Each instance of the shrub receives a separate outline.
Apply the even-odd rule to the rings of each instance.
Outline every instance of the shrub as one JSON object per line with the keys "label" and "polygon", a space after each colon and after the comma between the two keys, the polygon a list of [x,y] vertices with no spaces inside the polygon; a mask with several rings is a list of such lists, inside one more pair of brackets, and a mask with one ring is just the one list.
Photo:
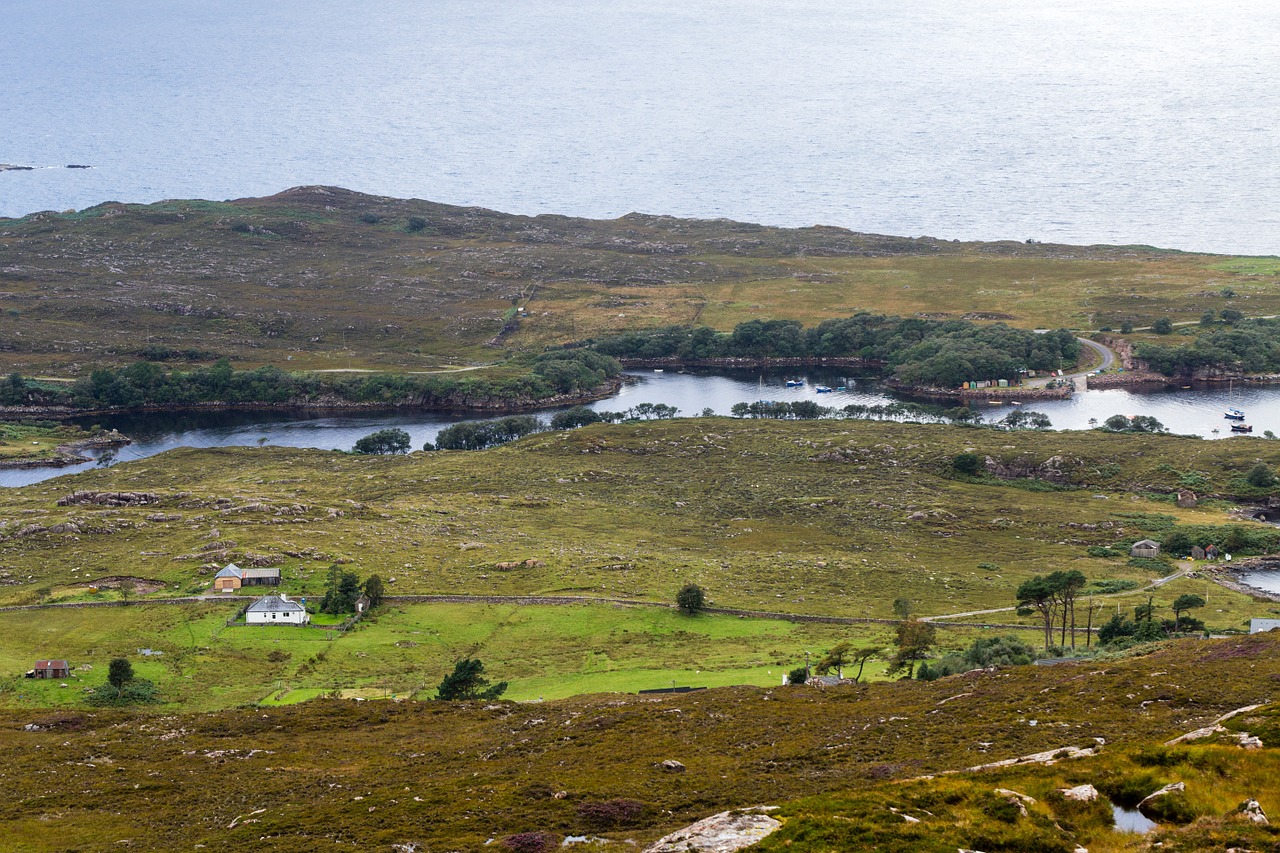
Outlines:
{"label": "shrub", "polygon": [[693,615],[701,612],[705,607],[705,595],[702,589],[696,584],[690,583],[680,589],[676,597],[676,602],[680,611],[688,615]]}
{"label": "shrub", "polygon": [[560,841],[560,837],[552,833],[540,831],[515,834],[504,838],[500,843],[501,847],[514,853],[550,853],[558,848]]}
{"label": "shrub", "polygon": [[787,675],[788,684],[793,685],[802,685],[807,681],[809,674],[807,667],[801,666],[789,671]]}
{"label": "shrub", "polygon": [[952,466],[955,471],[959,473],[972,476],[977,474],[983,469],[983,461],[981,457],[974,453],[965,452],[956,455],[952,461]]}
{"label": "shrub", "polygon": [[644,803],[634,799],[619,798],[605,801],[583,801],[576,806],[577,817],[586,825],[594,830],[603,831],[618,828],[635,826],[643,821],[648,810]]}
{"label": "shrub", "polygon": [[1121,552],[1106,546],[1095,546],[1087,547],[1087,554],[1092,557],[1098,557],[1102,558],[1122,556]]}
{"label": "shrub", "polygon": [[406,230],[412,233],[422,232],[428,225],[427,220],[421,217],[414,216],[407,219]]}
{"label": "shrub", "polygon": [[1264,462],[1258,462],[1249,471],[1245,477],[1247,483],[1251,486],[1258,488],[1269,488],[1275,485],[1276,481],[1276,476],[1272,469]]}
{"label": "shrub", "polygon": [[1156,334],[1165,335],[1170,334],[1173,330],[1173,325],[1171,320],[1166,317],[1162,317],[1153,324],[1152,329]]}

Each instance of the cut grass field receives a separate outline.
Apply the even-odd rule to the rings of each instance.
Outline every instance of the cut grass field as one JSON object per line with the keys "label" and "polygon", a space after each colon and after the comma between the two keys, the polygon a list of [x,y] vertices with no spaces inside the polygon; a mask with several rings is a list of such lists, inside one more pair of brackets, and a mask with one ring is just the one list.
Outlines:
{"label": "cut grass field", "polygon": [[[436,685],[459,658],[482,658],[493,680],[510,682],[504,698],[520,701],[562,698],[579,694],[694,686],[779,685],[785,672],[803,663],[806,650],[816,659],[843,639],[889,648],[892,626],[809,624],[714,615],[684,616],[672,610],[613,606],[397,605],[385,607],[345,635],[317,628],[225,626],[228,608],[210,604],[177,605],[142,604],[125,607],[10,612],[2,620],[11,639],[0,651],[0,704],[33,708],[83,705],[85,688],[102,684],[112,657],[129,657],[140,676],[156,682],[167,710],[210,710],[252,703],[285,704],[331,694],[434,698]],[[70,659],[75,670],[72,679],[42,681],[17,676],[51,648]],[[944,642],[956,648],[967,645],[976,631],[943,630]],[[868,665],[864,677],[881,677],[888,653]],[[162,654],[148,657],[138,655],[141,646]]]}
{"label": "cut grass field", "polygon": [[1015,326],[1090,329],[1130,322],[1143,328],[1162,316],[1194,321],[1206,310],[1237,309],[1252,317],[1280,313],[1275,259],[1214,256],[1130,246],[1079,247],[1008,242],[966,243],[857,234],[836,228],[778,229],[741,223],[633,215],[603,222],[556,216],[528,217],[310,186],[259,199],[166,201],[150,205],[108,203],[72,214],[43,213],[0,221],[0,282],[6,301],[0,316],[0,370],[61,377],[84,375],[99,365],[131,363],[146,349],[169,352],[175,366],[229,357],[241,368],[270,363],[289,370],[371,369],[425,371],[501,363],[512,353],[626,330],[698,322],[724,330],[749,319],[794,319],[809,324],[859,311],[1004,320]]}

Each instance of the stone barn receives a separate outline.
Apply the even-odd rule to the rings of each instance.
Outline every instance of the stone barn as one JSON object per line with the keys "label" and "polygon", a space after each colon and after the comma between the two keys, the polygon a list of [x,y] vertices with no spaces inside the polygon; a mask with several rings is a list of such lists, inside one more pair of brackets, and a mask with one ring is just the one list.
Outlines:
{"label": "stone barn", "polygon": [[1131,548],[1130,553],[1131,557],[1140,557],[1155,558],[1159,556],[1160,548],[1160,543],[1150,539],[1145,539],[1135,543]]}

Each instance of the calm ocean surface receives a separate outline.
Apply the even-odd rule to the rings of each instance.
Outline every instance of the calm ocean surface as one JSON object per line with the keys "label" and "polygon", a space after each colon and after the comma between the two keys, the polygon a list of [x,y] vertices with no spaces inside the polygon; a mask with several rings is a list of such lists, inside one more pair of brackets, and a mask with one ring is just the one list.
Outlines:
{"label": "calm ocean surface", "polygon": [[6,0],[0,32],[0,162],[39,166],[90,164],[94,169],[0,173],[0,215],[177,197],[235,198],[312,182],[517,212],[612,217],[634,210],[795,226],[821,223],[890,234],[1148,244],[1218,252],[1280,253],[1280,85],[1280,4],[1242,0],[971,0],[843,0],[731,0],[616,2],[600,0],[387,0],[366,4],[339,0]]}

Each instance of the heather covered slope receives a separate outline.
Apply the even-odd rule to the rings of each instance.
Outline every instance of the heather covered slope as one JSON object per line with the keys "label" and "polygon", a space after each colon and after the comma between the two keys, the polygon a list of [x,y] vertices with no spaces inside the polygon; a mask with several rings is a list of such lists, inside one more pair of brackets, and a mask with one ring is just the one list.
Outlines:
{"label": "heather covered slope", "polygon": [[321,187],[301,187],[266,198],[220,202],[189,200],[136,205],[108,202],[76,213],[41,213],[0,222],[0,368],[30,375],[76,375],[103,364],[125,364],[145,354],[183,364],[227,357],[241,365],[271,364],[298,370],[359,368],[429,371],[504,360],[508,351],[538,351],[545,346],[619,331],[698,322],[723,330],[749,319],[795,319],[810,324],[867,309],[890,314],[1004,319],[1013,325],[1090,328],[1134,319],[1140,327],[1160,316],[1196,320],[1204,310],[1231,307],[1252,315],[1280,313],[1271,264],[1134,247],[1079,247],[1015,243],[969,243],[858,234],[835,228],[779,229],[719,220],[689,220],[634,214],[606,222],[554,216],[525,217]]}
{"label": "heather covered slope", "polygon": [[[1206,817],[1185,831],[1168,824],[1170,850],[1220,849],[1193,842],[1215,832],[1213,821],[1244,797],[1256,797],[1269,814],[1280,813],[1272,748],[1249,754],[1234,746],[1159,749],[1160,743],[1239,707],[1269,699],[1280,673],[1277,639],[1261,635],[1218,641],[1184,640],[1144,656],[1057,667],[1021,667],[956,676],[932,683],[897,683],[828,690],[733,688],[669,697],[593,696],[542,704],[316,702],[290,708],[233,710],[214,714],[129,714],[113,711],[5,712],[0,722],[1,836],[11,851],[171,850],[201,844],[222,850],[389,849],[397,843],[428,850],[477,850],[516,833],[587,834],[643,842],[719,810],[763,803],[783,806],[784,828],[765,849],[848,850],[852,838],[893,850],[969,848],[985,838],[985,850],[1124,849],[1099,815],[1062,808],[1049,793],[1056,785],[1092,784],[1118,798],[1148,792],[1164,781],[1187,781],[1187,809],[1177,821]],[[1100,757],[1071,760],[1043,770],[1022,768],[899,785],[897,780],[1068,747],[1094,747],[1104,739]],[[1040,801],[1023,820],[989,799],[994,787],[1016,788]],[[1238,720],[1239,728],[1257,727],[1267,743],[1274,725],[1256,715]],[[1239,830],[1234,837],[1273,844],[1263,830]],[[664,772],[659,762],[682,761],[684,773]],[[920,817],[922,824],[908,824],[890,808]]]}

